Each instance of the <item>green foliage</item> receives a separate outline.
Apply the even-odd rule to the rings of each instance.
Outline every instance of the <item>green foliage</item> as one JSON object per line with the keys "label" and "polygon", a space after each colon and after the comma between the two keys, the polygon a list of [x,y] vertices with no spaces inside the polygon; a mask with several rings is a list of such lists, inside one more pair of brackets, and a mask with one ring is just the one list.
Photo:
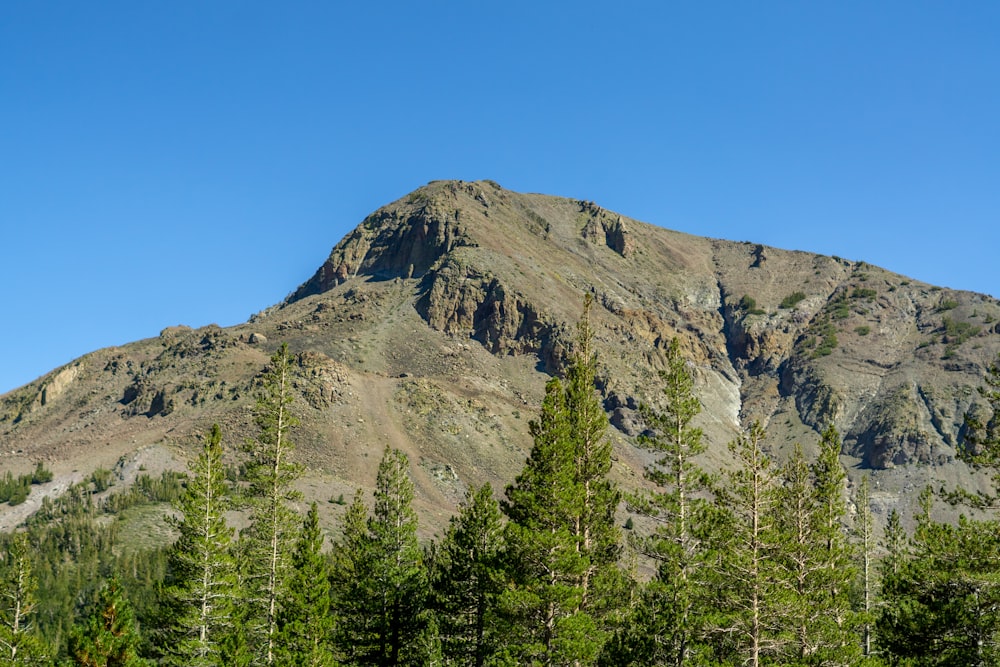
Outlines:
{"label": "green foliage", "polygon": [[102,467],[100,467],[93,471],[90,477],[90,482],[93,484],[95,493],[100,493],[110,488],[113,484],[113,472]]}
{"label": "green foliage", "polygon": [[70,638],[69,652],[74,664],[83,667],[142,667],[149,664],[139,656],[140,635],[132,608],[118,579],[112,578],[100,591],[95,605],[84,623],[75,628]]}
{"label": "green foliage", "polygon": [[46,665],[47,652],[43,643],[36,633],[33,620],[37,613],[38,603],[37,592],[38,584],[33,572],[30,554],[31,550],[27,534],[22,532],[12,538],[0,564],[0,666],[17,665]]}
{"label": "green foliage", "polygon": [[884,583],[884,604],[877,625],[879,642],[882,648],[905,663],[899,664],[956,666],[997,664],[1000,659],[1000,568],[996,557],[1000,550],[1000,524],[994,521],[982,522],[961,518],[956,526],[930,521],[926,503],[925,510],[921,513],[913,540],[912,555],[887,574]]}
{"label": "green foliage", "polygon": [[874,654],[873,639],[875,616],[875,604],[877,596],[877,579],[874,567],[876,547],[869,475],[865,475],[858,487],[854,500],[857,512],[852,535],[855,539],[859,576],[857,586],[860,603],[858,611],[858,626],[861,632],[861,654],[867,658]]}
{"label": "green foliage", "polygon": [[457,515],[452,517],[444,539],[437,552],[432,580],[442,654],[453,665],[483,665],[496,654],[505,641],[504,630],[497,616],[499,600],[506,583],[502,559],[505,545],[502,516],[489,483],[477,489],[471,486]]}
{"label": "green foliage", "polygon": [[334,620],[332,613],[329,559],[322,554],[323,536],[319,526],[318,508],[314,501],[307,515],[292,558],[292,572],[281,608],[280,626],[279,659],[280,664],[307,667],[331,667],[335,665],[332,642]]}
{"label": "green foliage", "polygon": [[509,585],[500,603],[512,628],[509,654],[521,664],[594,663],[610,629],[606,623],[615,607],[621,575],[616,566],[619,553],[619,530],[613,519],[620,492],[607,478],[611,465],[611,445],[605,436],[608,421],[595,391],[596,358],[591,348],[590,311],[592,300],[587,297],[565,383],[556,378],[548,381],[539,419],[528,424],[534,443],[528,460],[513,484],[507,488],[504,510],[510,520],[507,526]]}
{"label": "green foliage", "polygon": [[660,373],[662,385],[659,410],[645,403],[639,408],[650,435],[640,437],[640,444],[656,453],[657,459],[644,470],[646,478],[656,484],[656,491],[629,496],[630,507],[655,522],[652,534],[634,539],[636,549],[655,563],[656,575],[645,590],[641,609],[631,632],[622,640],[631,643],[630,654],[650,663],[681,665],[693,662],[704,649],[696,640],[702,635],[706,609],[711,603],[704,585],[712,554],[705,541],[706,527],[709,523],[711,478],[692,460],[705,451],[702,430],[692,425],[701,410],[701,404],[695,395],[693,378],[675,337],[667,349],[667,368]]}
{"label": "green foliage", "polygon": [[31,483],[35,485],[47,483],[53,480],[53,474],[50,469],[45,468],[43,463],[39,461],[36,466],[35,470],[32,474]]}
{"label": "green foliage", "polygon": [[820,340],[816,348],[812,352],[811,357],[814,359],[829,355],[838,346],[839,342],[836,335],[836,328],[834,324],[824,317],[818,324],[816,328]]}
{"label": "green foliage", "polygon": [[850,315],[850,304],[846,292],[841,292],[837,297],[826,306],[826,311],[832,319],[837,320],[847,319]]}
{"label": "green foliage", "polygon": [[738,303],[738,308],[748,314],[757,315],[765,314],[765,311],[757,306],[756,300],[748,295],[744,295]]}
{"label": "green foliage", "polygon": [[248,616],[245,623],[248,641],[257,661],[270,666],[275,661],[280,600],[284,594],[290,572],[291,553],[300,525],[292,506],[302,495],[292,486],[303,470],[290,459],[294,446],[289,439],[289,433],[299,422],[289,409],[294,401],[292,357],[284,343],[272,356],[257,396],[255,419],[259,432],[257,438],[247,442],[245,448],[250,457],[246,469],[247,490],[245,501],[249,509],[250,525],[239,538],[246,541],[243,580]]}
{"label": "green foliage", "polygon": [[866,325],[862,325],[855,328],[855,333],[861,336],[867,336],[871,331],[870,326]]}
{"label": "green foliage", "polygon": [[937,307],[937,312],[942,312],[954,309],[960,305],[958,301],[951,299],[942,299],[942,300]]}
{"label": "green foliage", "polygon": [[871,301],[877,296],[877,290],[870,288],[855,287],[851,293],[851,298],[855,299]]}
{"label": "green foliage", "polygon": [[170,578],[164,590],[164,606],[169,612],[169,623],[163,635],[166,664],[210,667],[224,664],[221,647],[224,635],[232,627],[236,588],[235,564],[231,552],[233,529],[226,524],[225,513],[230,507],[223,463],[222,433],[218,425],[214,425],[199,456],[190,466],[192,476],[184,492],[175,505],[182,517],[175,524],[181,535],[170,551]]}
{"label": "green foliage", "polygon": [[942,319],[942,324],[944,331],[942,338],[942,342],[946,345],[944,356],[948,358],[952,356],[957,348],[969,339],[979,334],[982,329],[978,326],[965,321],[954,319],[945,315]]}
{"label": "green foliage", "polygon": [[10,471],[7,471],[0,482],[0,503],[7,502],[11,505],[17,505],[23,503],[27,498],[30,491],[31,481],[31,475],[23,475],[15,478]]}
{"label": "green foliage", "polygon": [[790,309],[806,298],[805,292],[796,291],[783,298],[779,305],[780,308],[785,309]]}
{"label": "green foliage", "polygon": [[774,635],[774,628],[780,627],[780,611],[788,596],[776,584],[776,570],[780,564],[772,557],[782,539],[775,513],[776,469],[761,447],[766,432],[755,421],[739,438],[729,444],[729,450],[738,467],[728,474],[725,486],[720,492],[721,505],[728,509],[726,521],[718,535],[720,560],[717,576],[720,587],[719,614],[715,621],[718,654],[722,659],[745,664],[758,664],[768,653],[775,654],[780,645]]}
{"label": "green foliage", "polygon": [[409,460],[401,451],[386,449],[379,466],[372,517],[365,520],[367,511],[359,493],[348,510],[341,539],[335,546],[332,577],[335,605],[338,617],[337,646],[347,663],[360,665],[424,665],[419,638],[425,635],[426,619],[424,609],[428,579],[417,537],[417,518],[412,508],[413,486],[408,474]]}

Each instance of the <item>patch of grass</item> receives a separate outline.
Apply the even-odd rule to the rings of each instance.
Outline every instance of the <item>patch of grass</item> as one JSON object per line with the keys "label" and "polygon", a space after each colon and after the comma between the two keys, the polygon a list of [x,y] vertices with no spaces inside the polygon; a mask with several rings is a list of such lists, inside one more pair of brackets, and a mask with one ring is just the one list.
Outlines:
{"label": "patch of grass", "polygon": [[855,287],[851,294],[851,299],[865,299],[869,301],[873,300],[877,295],[877,290],[870,288]]}
{"label": "patch of grass", "polygon": [[132,553],[166,546],[172,543],[177,537],[176,531],[171,526],[168,518],[171,511],[169,503],[159,502],[142,504],[125,509],[118,516],[119,528],[118,543],[123,551]]}
{"label": "patch of grass", "polygon": [[865,325],[862,325],[855,328],[855,332],[860,336],[867,336],[871,330],[869,326]]}

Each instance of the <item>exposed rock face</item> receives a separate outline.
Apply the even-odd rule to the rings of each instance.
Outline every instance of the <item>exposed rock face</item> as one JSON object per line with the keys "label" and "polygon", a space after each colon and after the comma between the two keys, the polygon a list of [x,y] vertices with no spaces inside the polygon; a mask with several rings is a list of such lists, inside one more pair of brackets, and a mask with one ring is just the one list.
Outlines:
{"label": "exposed rock face", "polygon": [[387,441],[418,460],[416,483],[428,508],[455,505],[465,484],[491,481],[501,489],[516,474],[530,445],[526,423],[536,412],[547,374],[558,373],[566,361],[584,293],[594,295],[593,325],[601,363],[600,390],[613,425],[617,467],[624,482],[635,484],[647,459],[634,440],[644,429],[637,406],[659,400],[657,374],[671,339],[676,337],[695,371],[710,459],[725,466],[725,446],[750,420],[761,420],[776,452],[796,440],[808,448],[830,422],[841,432],[850,473],[876,469],[882,493],[903,495],[925,480],[976,485],[981,481],[954,456],[963,443],[963,415],[981,407],[976,389],[1000,348],[1000,302],[982,295],[933,288],[861,262],[681,234],[626,218],[587,201],[507,192],[493,182],[434,182],[372,214],[336,246],[318,271],[286,300],[237,327],[167,327],[158,338],[99,351],[0,399],[0,452],[23,450],[25,459],[43,455],[88,464],[96,451],[119,455],[145,443],[181,443],[217,420],[235,443],[253,434],[251,410],[258,375],[275,347],[285,341],[298,356],[295,383],[302,415],[301,454],[317,474],[333,475],[347,494],[374,478],[374,465]]}

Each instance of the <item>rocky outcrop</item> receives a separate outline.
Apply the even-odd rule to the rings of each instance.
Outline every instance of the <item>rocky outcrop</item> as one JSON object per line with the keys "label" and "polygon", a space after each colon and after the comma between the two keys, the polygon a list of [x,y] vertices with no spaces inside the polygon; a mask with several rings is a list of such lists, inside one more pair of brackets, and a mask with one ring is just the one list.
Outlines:
{"label": "rocky outcrop", "polygon": [[586,218],[582,232],[583,237],[593,242],[602,243],[623,257],[628,258],[634,254],[636,247],[636,242],[633,236],[628,232],[623,217],[606,211],[592,202],[580,201],[579,204],[581,212]]}
{"label": "rocky outcrop", "polygon": [[418,311],[431,327],[452,335],[467,335],[481,343],[494,354],[539,354],[547,364],[559,364],[559,346],[554,337],[554,329],[525,297],[507,288],[495,277],[481,274],[474,269],[449,260],[437,270],[426,283],[423,294],[415,305]]}
{"label": "rocky outcrop", "polygon": [[357,275],[365,275],[383,279],[399,277],[407,278],[423,276],[441,257],[459,247],[471,245],[471,240],[459,222],[460,213],[457,209],[449,212],[432,202],[423,202],[419,207],[406,209],[384,208],[368,217],[355,231],[335,247],[328,258],[312,278],[300,287],[287,301],[293,302],[311,295],[323,293]]}

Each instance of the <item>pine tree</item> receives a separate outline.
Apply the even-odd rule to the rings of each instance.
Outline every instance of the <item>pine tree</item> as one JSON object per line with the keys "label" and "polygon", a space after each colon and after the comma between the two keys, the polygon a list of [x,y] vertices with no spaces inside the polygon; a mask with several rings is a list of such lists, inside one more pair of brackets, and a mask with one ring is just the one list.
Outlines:
{"label": "pine tree", "polygon": [[230,507],[222,458],[221,430],[216,423],[206,439],[203,450],[190,467],[191,477],[182,496],[174,505],[183,517],[175,524],[181,535],[170,551],[169,560],[172,580],[165,590],[165,605],[170,611],[171,627],[166,634],[163,650],[167,657],[166,663],[195,667],[225,665],[220,646],[223,635],[231,627],[236,586],[235,564],[231,553],[233,529],[226,524],[225,513]]}
{"label": "pine tree", "polygon": [[412,507],[413,487],[408,471],[408,459],[402,452],[386,448],[377,475],[373,512],[363,529],[361,523],[366,510],[359,497],[355,499],[345,520],[343,536],[334,556],[334,578],[341,633],[339,644],[347,662],[360,665],[394,666],[423,664],[426,657],[421,652],[426,621],[425,608],[427,573],[417,538],[417,517]]}
{"label": "pine tree", "polygon": [[138,650],[140,637],[131,605],[125,595],[117,578],[112,577],[98,595],[96,606],[84,625],[75,627],[69,642],[69,652],[74,664],[83,667],[143,667],[148,663],[139,657]]}
{"label": "pine tree", "polygon": [[719,506],[727,508],[729,515],[724,529],[719,531],[719,613],[715,619],[715,631],[720,657],[736,663],[756,667],[766,663],[767,657],[778,653],[787,639],[781,636],[783,607],[787,605],[789,595],[776,585],[777,558],[781,537],[775,517],[776,485],[774,465],[760,447],[766,433],[757,421],[728,446],[738,467],[727,475],[727,486],[720,491]]}
{"label": "pine tree", "polygon": [[993,521],[971,521],[962,516],[957,525],[934,522],[930,517],[931,493],[926,489],[920,498],[921,507],[912,543],[912,553],[884,582],[884,603],[877,623],[879,646],[900,664],[983,667],[1000,663],[1000,569],[997,564],[997,555],[1000,551],[1000,523]]}
{"label": "pine tree", "polygon": [[282,664],[304,667],[330,667],[336,664],[330,644],[333,634],[333,618],[331,614],[330,581],[329,562],[322,552],[323,538],[319,525],[317,504],[313,502],[307,515],[292,558],[292,571],[281,609],[280,653],[283,657]]}
{"label": "pine tree", "polygon": [[785,647],[785,661],[790,664],[807,665],[818,649],[816,626],[823,611],[824,591],[819,589],[822,584],[820,577],[825,561],[818,540],[818,514],[814,494],[814,482],[800,445],[796,445],[793,453],[781,471],[783,484],[777,491],[776,509],[782,536],[782,549],[775,554],[780,573],[778,581],[786,593],[786,603],[781,611],[785,625],[791,634]]}
{"label": "pine tree", "polygon": [[630,495],[629,502],[634,510],[652,519],[656,526],[652,535],[635,540],[637,551],[654,560],[657,568],[656,576],[646,587],[643,613],[632,634],[635,642],[645,648],[635,648],[650,663],[680,666],[696,660],[701,618],[697,606],[704,603],[704,573],[710,565],[707,544],[698,534],[705,530],[711,479],[692,459],[705,451],[701,429],[693,427],[693,421],[701,411],[701,405],[694,393],[694,380],[681,353],[678,339],[673,338],[666,352],[666,369],[660,373],[662,384],[661,409],[645,403],[639,407],[650,435],[640,436],[640,445],[656,452],[658,458],[645,469],[645,477],[659,487],[655,492]]}
{"label": "pine tree", "polygon": [[590,319],[591,299],[587,298],[565,383],[556,378],[548,381],[539,418],[528,425],[534,445],[524,468],[507,491],[503,509],[509,519],[506,536],[510,585],[501,603],[514,632],[509,653],[523,664],[592,664],[611,629],[609,622],[617,608],[616,594],[621,588],[622,578],[616,562],[620,551],[619,532],[613,518],[621,493],[607,477],[611,464],[611,447],[605,436],[608,421],[595,391],[596,357],[592,350]]}
{"label": "pine tree", "polygon": [[496,617],[498,601],[505,585],[501,559],[504,549],[502,516],[489,483],[479,488],[470,487],[457,515],[452,518],[437,555],[433,581],[438,612],[443,655],[449,660],[449,664],[482,667],[497,650],[502,640]]}
{"label": "pine tree", "polygon": [[620,531],[615,522],[615,513],[621,498],[620,489],[608,478],[612,465],[612,444],[606,434],[609,423],[597,392],[597,355],[593,348],[593,332],[591,326],[592,295],[587,294],[584,300],[583,314],[577,326],[577,334],[571,362],[566,371],[566,403],[569,419],[569,435],[575,466],[574,481],[581,494],[576,512],[574,531],[578,552],[582,554],[586,563],[580,582],[581,598],[578,610],[587,613],[596,620],[601,631],[606,633],[609,628],[603,620],[613,614],[621,582],[617,565],[621,550]]}
{"label": "pine tree", "polygon": [[811,469],[815,483],[815,498],[817,513],[816,534],[820,551],[819,589],[822,593],[815,606],[817,613],[816,633],[817,643],[814,663],[824,665],[853,665],[859,660],[859,647],[854,637],[850,595],[851,584],[856,576],[853,553],[844,524],[847,512],[846,501],[846,474],[840,461],[841,439],[831,423],[822,435],[818,459]]}
{"label": "pine tree", "polygon": [[344,517],[341,527],[341,538],[334,543],[331,555],[331,597],[334,619],[333,639],[340,658],[347,664],[355,664],[373,642],[368,601],[371,595],[368,571],[370,544],[367,523],[368,510],[364,503],[362,491],[358,489]]}
{"label": "pine tree", "polygon": [[284,343],[272,357],[257,398],[256,419],[260,432],[256,439],[248,442],[246,448],[250,455],[246,475],[249,486],[247,498],[250,510],[250,527],[240,536],[247,540],[247,557],[246,592],[252,615],[247,629],[256,664],[275,664],[280,603],[287,584],[292,547],[300,524],[292,506],[302,495],[293,489],[293,483],[301,474],[301,467],[291,461],[290,455],[294,448],[289,439],[289,431],[299,423],[289,410],[294,399],[292,357]]}
{"label": "pine tree", "polygon": [[874,533],[874,519],[871,507],[871,496],[869,475],[865,475],[860,483],[855,499],[855,505],[857,509],[853,534],[858,545],[859,573],[859,587],[861,594],[861,609],[862,653],[866,658],[873,655],[873,625],[876,595],[876,580],[874,568],[874,560],[876,543]]}
{"label": "pine tree", "polygon": [[899,513],[894,507],[888,515],[883,537],[882,545],[885,550],[885,555],[880,564],[880,574],[883,579],[899,573],[905,563],[909,558],[908,537],[902,525]]}
{"label": "pine tree", "polygon": [[31,621],[37,610],[37,581],[33,573],[27,533],[18,533],[10,538],[5,556],[0,564],[0,666],[15,665],[37,665],[46,664],[47,658],[43,643],[36,635]]}

